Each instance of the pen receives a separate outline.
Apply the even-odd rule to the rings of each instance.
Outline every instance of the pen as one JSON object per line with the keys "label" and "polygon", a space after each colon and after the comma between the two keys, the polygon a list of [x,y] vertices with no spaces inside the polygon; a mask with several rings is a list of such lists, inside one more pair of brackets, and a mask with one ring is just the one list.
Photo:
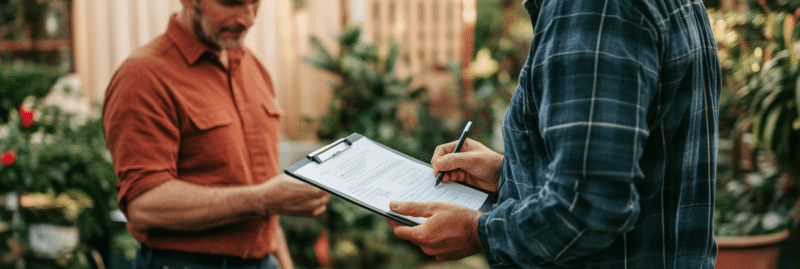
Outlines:
{"label": "pen", "polygon": [[[468,121],[459,139],[457,144],[452,153],[458,153],[460,150],[468,134],[471,127],[472,123],[471,121]],[[435,186],[438,186],[441,182],[443,178],[444,174],[445,173],[441,170],[437,176]]]}

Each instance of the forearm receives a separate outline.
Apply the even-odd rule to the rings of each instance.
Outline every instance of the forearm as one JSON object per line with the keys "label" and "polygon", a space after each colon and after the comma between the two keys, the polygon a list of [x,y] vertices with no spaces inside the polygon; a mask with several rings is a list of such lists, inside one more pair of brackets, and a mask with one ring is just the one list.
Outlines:
{"label": "forearm", "polygon": [[[606,189],[599,184],[579,188],[579,192],[575,192],[569,187],[548,184],[540,193],[521,200],[508,200],[500,204],[480,218],[478,224],[478,232],[488,260],[492,265],[499,266],[506,264],[546,264],[566,266],[581,257],[595,253],[611,245],[618,236],[633,229],[640,213],[638,203],[628,201],[627,197],[636,196],[632,193],[626,194],[599,195],[586,193],[587,189]],[[578,196],[576,199],[566,199]],[[525,253],[520,255],[513,253]]]}
{"label": "forearm", "polygon": [[194,184],[178,180],[170,180],[144,193],[130,202],[128,208],[128,219],[133,228],[139,230],[159,229],[179,231],[196,231],[209,229],[247,220],[255,219],[263,217],[254,204],[254,187],[249,186],[235,187],[213,187]]}

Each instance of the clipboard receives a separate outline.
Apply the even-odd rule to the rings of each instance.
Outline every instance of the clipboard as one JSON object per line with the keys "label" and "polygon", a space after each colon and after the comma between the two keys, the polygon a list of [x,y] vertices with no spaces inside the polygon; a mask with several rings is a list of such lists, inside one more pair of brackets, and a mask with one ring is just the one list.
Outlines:
{"label": "clipboard", "polygon": [[[322,176],[310,175],[305,171],[311,167],[322,169],[326,164],[344,161],[336,159],[344,152],[362,150],[374,144],[388,152],[391,157],[406,162],[415,167],[424,166],[430,169],[430,188],[418,186],[414,188],[426,188],[425,191],[434,191],[435,181],[430,164],[423,162],[363,136],[359,133],[354,133],[310,153],[303,159],[285,169],[285,173],[309,184],[326,191],[342,199],[381,216],[388,218],[408,226],[416,226],[422,222],[418,219],[401,215],[388,210],[388,202],[386,208],[382,209],[363,198],[334,184],[325,180]],[[496,200],[496,193],[485,190],[459,182],[452,182],[445,184],[440,184],[443,188],[455,190],[465,190],[469,193],[477,193],[478,197],[486,196],[483,201],[471,199],[468,207],[484,212],[491,210],[493,204]],[[358,149],[353,149],[361,145],[366,145]],[[372,180],[364,176],[364,181]],[[456,196],[462,193],[454,191]],[[359,141],[363,138],[367,141]]]}

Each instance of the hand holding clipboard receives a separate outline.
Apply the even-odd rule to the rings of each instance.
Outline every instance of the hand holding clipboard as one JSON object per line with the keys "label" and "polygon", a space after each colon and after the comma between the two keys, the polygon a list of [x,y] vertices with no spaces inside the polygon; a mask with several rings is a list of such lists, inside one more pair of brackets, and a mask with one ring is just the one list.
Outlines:
{"label": "hand holding clipboard", "polygon": [[489,210],[496,194],[464,184],[449,184],[436,187],[432,167],[428,164],[403,154],[358,134],[353,134],[309,154],[306,158],[284,170],[288,174],[372,212],[406,225],[413,226],[424,222],[425,218],[416,218],[400,215],[391,211],[388,205],[392,200],[426,202],[443,202],[463,205],[473,210],[484,211]]}

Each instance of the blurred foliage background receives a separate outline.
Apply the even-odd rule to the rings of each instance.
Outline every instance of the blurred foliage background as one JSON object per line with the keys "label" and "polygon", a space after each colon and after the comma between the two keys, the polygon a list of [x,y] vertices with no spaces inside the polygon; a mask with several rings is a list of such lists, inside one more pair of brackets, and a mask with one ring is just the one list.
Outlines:
{"label": "blurred foliage background", "polygon": [[[331,82],[335,94],[325,115],[318,119],[306,118],[307,121],[319,123],[318,137],[325,142],[357,132],[423,161],[429,161],[437,145],[456,140],[466,120],[474,122],[470,138],[483,142],[497,150],[502,150],[495,141],[500,139],[496,132],[510,97],[517,85],[516,80],[526,58],[532,34],[530,19],[520,1],[500,0],[479,0],[477,4],[477,18],[474,37],[476,55],[471,65],[462,67],[453,62],[439,71],[451,73],[452,81],[446,89],[453,92],[456,100],[440,100],[431,94],[431,89],[411,86],[413,77],[399,77],[394,71],[395,64],[405,58],[397,53],[402,45],[394,41],[389,44],[368,44],[360,41],[361,29],[355,26],[347,27],[338,38],[340,49],[336,54],[327,51],[315,37],[310,41],[316,52],[305,61],[334,75],[337,79]],[[383,218],[334,197],[326,213],[317,219],[281,217],[297,267],[316,268],[327,266],[338,268],[416,268],[422,266],[464,268],[485,268],[485,263],[480,254],[459,263],[439,263],[412,244],[396,238]],[[322,253],[308,242],[324,242],[325,238],[330,246],[330,253]],[[444,103],[455,103],[456,113],[439,113]],[[466,88],[461,78],[466,75],[475,87]],[[446,128],[446,121],[459,120],[456,128]],[[377,48],[384,46],[388,48],[382,56]],[[330,262],[319,262],[327,256]]]}
{"label": "blurred foliage background", "polygon": [[800,14],[800,1],[749,1],[746,8],[724,12],[710,8],[710,19],[716,39],[723,75],[723,88],[720,109],[720,163],[718,171],[716,228],[719,235],[754,235],[778,232],[795,226],[797,221],[798,177],[797,169],[800,151],[800,120],[797,116],[800,87],[798,63],[800,32],[797,19]]}
{"label": "blurred foliage background", "polygon": [[[455,119],[460,127],[469,119],[476,124],[470,137],[502,152],[502,145],[497,130],[527,55],[532,35],[530,19],[519,0],[477,0],[473,62],[464,67],[454,63],[440,69],[454,77],[448,87],[457,100],[440,100],[427,88],[410,83],[415,77],[399,77],[393,67],[406,58],[398,52],[404,43],[370,44],[361,41],[359,27],[348,27],[339,35],[338,42],[341,49],[334,53],[326,50],[317,39],[308,40],[316,52],[304,61],[338,78],[330,83],[335,93],[324,117],[304,119],[319,124],[318,136],[323,141],[358,132],[423,161],[429,160],[436,145],[457,139],[460,128],[441,128]],[[720,9],[726,1],[706,0],[717,44],[723,75],[723,88],[720,112],[720,135],[721,141],[717,221],[718,233],[759,233],[792,226],[797,195],[791,191],[797,184],[796,175],[787,177],[780,173],[795,163],[772,165],[772,170],[759,168],[758,152],[769,153],[782,143],[763,143],[765,137],[786,137],[788,154],[797,154],[797,128],[791,118],[793,109],[799,111],[797,71],[800,1],[770,0],[752,0],[728,10]],[[77,110],[66,101],[48,102],[48,98],[80,99],[80,86],[52,85],[70,69],[63,66],[37,65],[12,59],[11,55],[0,55],[0,151],[15,150],[18,164],[10,168],[0,167],[0,190],[60,194],[76,189],[92,199],[92,206],[83,210],[79,222],[81,247],[59,259],[36,268],[91,268],[91,254],[96,251],[114,268],[125,268],[124,261],[129,260],[137,244],[109,214],[116,206],[115,179],[106,150],[98,117],[89,110]],[[326,214],[316,218],[281,218],[296,266],[300,268],[442,268],[486,268],[480,254],[466,259],[464,263],[438,263],[415,246],[394,237],[384,219],[338,199],[333,199]],[[27,253],[19,251],[27,239],[13,235],[26,233],[26,223],[13,220],[12,212],[3,208],[0,212],[0,268],[16,266],[13,258]],[[21,129],[20,106],[24,105],[35,113],[36,119],[30,130]],[[785,101],[762,108],[770,92],[792,92],[792,98],[769,98]],[[775,124],[763,124],[755,138],[740,134],[751,133],[753,121],[769,122],[773,113]],[[457,110],[442,113],[443,102],[453,103]],[[12,13],[3,8],[0,18],[9,19]],[[765,70],[780,70],[781,75],[767,76]],[[37,0],[25,0],[31,6],[41,5]],[[463,77],[469,77],[470,85],[464,85]]]}

